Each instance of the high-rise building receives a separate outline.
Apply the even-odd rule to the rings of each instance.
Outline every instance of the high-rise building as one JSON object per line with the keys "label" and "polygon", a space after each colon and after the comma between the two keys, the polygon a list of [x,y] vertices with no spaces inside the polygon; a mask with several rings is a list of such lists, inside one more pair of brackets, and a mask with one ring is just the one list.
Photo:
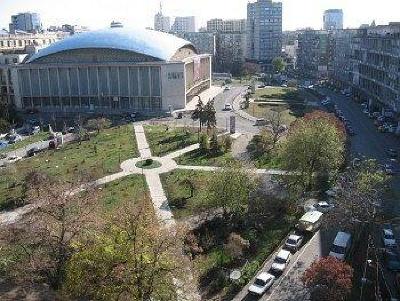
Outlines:
{"label": "high-rise building", "polygon": [[329,9],[324,12],[323,20],[324,26],[324,30],[336,30],[343,29],[343,10],[341,9]]}
{"label": "high-rise building", "polygon": [[174,32],[178,33],[179,32],[195,32],[196,30],[195,17],[193,16],[186,16],[184,17],[176,17],[172,26],[171,31]]}
{"label": "high-rise building", "polygon": [[257,63],[262,71],[267,72],[272,72],[272,59],[281,55],[282,47],[282,2],[274,2],[271,0],[257,0],[259,1],[247,4],[247,24],[246,28],[247,40],[246,59],[250,62]]}
{"label": "high-rise building", "polygon": [[233,19],[229,20],[217,19],[212,19],[208,21],[207,22],[207,31],[212,32],[234,33],[241,33],[245,31],[246,29],[246,20],[244,19]]}
{"label": "high-rise building", "polygon": [[16,15],[12,15],[11,18],[11,22],[9,25],[9,29],[10,33],[14,33],[17,31],[24,31],[30,33],[36,33],[42,31],[42,26],[40,16],[39,14],[35,13],[25,12],[27,13],[20,13]]}
{"label": "high-rise building", "polygon": [[329,54],[329,36],[327,31],[315,30],[306,30],[299,34],[298,38],[297,61],[297,70],[303,77],[313,79],[326,79],[328,76]]}
{"label": "high-rise building", "polygon": [[168,16],[164,16],[162,12],[162,5],[160,2],[160,11],[155,15],[154,20],[154,30],[164,32],[168,32],[171,30],[171,26],[170,17]]}
{"label": "high-rise building", "polygon": [[[351,86],[356,97],[363,102],[368,102],[370,111],[377,110],[389,110],[400,114],[400,67],[399,69],[400,55],[399,49],[400,43],[400,23],[389,23],[389,25],[380,25],[359,29],[352,41],[352,55],[353,63],[352,70],[353,74],[352,79]],[[400,135],[400,121],[397,131]]]}

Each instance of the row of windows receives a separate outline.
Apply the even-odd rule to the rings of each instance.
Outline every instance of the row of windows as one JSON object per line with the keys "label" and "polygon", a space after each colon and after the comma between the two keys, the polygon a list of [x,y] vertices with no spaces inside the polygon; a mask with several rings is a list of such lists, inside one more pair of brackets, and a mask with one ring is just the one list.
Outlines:
{"label": "row of windows", "polygon": [[20,40],[0,40],[0,47],[23,47],[31,45],[39,45],[37,44],[45,45],[50,44],[55,42],[55,39],[30,39],[24,40],[18,39]]}
{"label": "row of windows", "polygon": [[90,67],[68,68],[28,69],[19,70],[19,76],[21,92],[22,96],[102,96],[113,95],[124,96],[161,96],[161,90],[160,67]]}
{"label": "row of windows", "polygon": [[24,108],[49,108],[82,109],[88,110],[103,109],[121,110],[126,109],[145,110],[154,111],[161,110],[162,106],[162,102],[161,97],[122,97],[118,98],[112,97],[23,97],[22,99]]}

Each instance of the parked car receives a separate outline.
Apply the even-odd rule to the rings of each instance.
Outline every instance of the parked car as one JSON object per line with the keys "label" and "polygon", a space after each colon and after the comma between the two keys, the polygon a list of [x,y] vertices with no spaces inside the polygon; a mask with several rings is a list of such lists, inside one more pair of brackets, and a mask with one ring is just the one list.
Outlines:
{"label": "parked car", "polygon": [[398,156],[398,151],[394,149],[390,148],[392,149],[388,149],[387,151],[387,155],[388,153],[389,157],[393,158],[397,158]]}
{"label": "parked car", "polygon": [[397,250],[391,249],[385,249],[384,255],[385,259],[385,264],[388,270],[396,272],[400,272],[400,260],[399,255]]}
{"label": "parked car", "polygon": [[229,86],[225,86],[224,91],[232,90],[231,89],[231,87]]}
{"label": "parked car", "polygon": [[32,135],[40,133],[40,126],[33,126],[31,129],[30,134]]}
{"label": "parked car", "polygon": [[336,236],[330,251],[329,256],[335,257],[339,260],[344,261],[346,257],[351,246],[351,234],[344,232],[338,232]]}
{"label": "parked car", "polygon": [[27,155],[28,157],[32,157],[36,155],[36,154],[40,152],[40,149],[38,147],[34,147],[32,148],[27,151]]}
{"label": "parked car", "polygon": [[334,208],[334,205],[330,204],[329,203],[325,201],[320,201],[322,202],[318,202],[315,206],[316,210],[323,213],[327,213],[328,212]]}
{"label": "parked car", "polygon": [[291,257],[291,252],[283,249],[279,251],[275,258],[273,263],[271,267],[271,270],[276,272],[281,273],[285,270],[287,266],[290,261]]}
{"label": "parked car", "polygon": [[8,143],[11,144],[13,144],[22,140],[22,137],[20,135],[16,134],[14,135],[12,135],[7,138],[8,139]]}
{"label": "parked car", "polygon": [[232,109],[232,105],[230,103],[226,103],[224,106],[224,110],[227,111],[231,111]]}
{"label": "parked car", "polygon": [[248,290],[250,294],[254,294],[260,296],[264,294],[272,285],[274,283],[275,277],[269,273],[265,272],[263,272],[257,276],[256,277],[254,282],[248,289]]}
{"label": "parked car", "polygon": [[315,232],[320,228],[322,219],[323,213],[318,211],[309,211],[311,212],[306,212],[301,218],[296,226],[296,227],[299,231],[308,232]]}
{"label": "parked car", "polygon": [[267,124],[266,120],[263,118],[258,118],[257,120],[256,118],[255,125],[256,126],[263,126]]}
{"label": "parked car", "polygon": [[400,169],[396,166],[394,164],[388,163],[386,164],[384,164],[384,172],[388,175],[395,175],[399,173],[400,171]]}
{"label": "parked car", "polygon": [[385,247],[386,248],[390,248],[395,247],[397,246],[396,241],[394,236],[393,231],[390,226],[385,226],[382,230],[382,240]]}
{"label": "parked car", "polygon": [[293,234],[289,236],[285,243],[284,248],[293,251],[297,251],[300,247],[303,241],[303,236]]}
{"label": "parked car", "polygon": [[362,113],[363,111],[363,113],[368,115],[370,113],[368,109],[366,108],[364,109],[363,109]]}

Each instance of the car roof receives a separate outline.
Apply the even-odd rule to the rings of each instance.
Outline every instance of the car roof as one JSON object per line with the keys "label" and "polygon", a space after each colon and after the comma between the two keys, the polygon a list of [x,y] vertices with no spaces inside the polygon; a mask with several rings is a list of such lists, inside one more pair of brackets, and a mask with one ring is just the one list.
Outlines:
{"label": "car roof", "polygon": [[289,236],[288,239],[290,239],[297,240],[301,238],[301,236],[293,234]]}
{"label": "car roof", "polygon": [[256,279],[259,279],[265,281],[265,282],[272,278],[276,278],[274,276],[266,272],[263,272],[256,276]]}
{"label": "car roof", "polygon": [[284,259],[287,259],[290,255],[291,254],[290,251],[285,250],[281,249],[283,250],[280,250],[276,256],[277,257]]}
{"label": "car roof", "polygon": [[303,221],[313,223],[317,222],[321,217],[324,214],[318,211],[311,211],[306,213],[301,217],[300,221]]}
{"label": "car roof", "polygon": [[322,201],[318,203],[318,205],[323,206],[329,206],[329,205],[326,201]]}
{"label": "car roof", "polygon": [[386,229],[383,229],[384,234],[387,235],[393,235],[393,233],[392,229],[388,228],[384,228]]}
{"label": "car roof", "polygon": [[334,245],[341,247],[345,247],[347,243],[350,239],[351,238],[351,234],[344,232],[338,232],[336,236],[334,241]]}

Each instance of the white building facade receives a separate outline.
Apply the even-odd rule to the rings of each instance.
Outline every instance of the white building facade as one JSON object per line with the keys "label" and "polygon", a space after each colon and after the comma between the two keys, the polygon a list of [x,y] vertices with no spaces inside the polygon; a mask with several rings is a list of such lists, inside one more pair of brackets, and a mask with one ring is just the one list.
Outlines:
{"label": "white building facade", "polygon": [[43,112],[87,112],[117,114],[128,112],[159,112],[179,109],[183,109],[193,96],[211,87],[211,55],[206,54],[200,55],[191,43],[168,34],[150,30],[130,30],[122,28],[109,29],[84,33],[68,38],[42,50],[28,59],[26,63],[15,66],[11,71],[14,75],[14,101],[17,108],[21,110],[33,108]]}

